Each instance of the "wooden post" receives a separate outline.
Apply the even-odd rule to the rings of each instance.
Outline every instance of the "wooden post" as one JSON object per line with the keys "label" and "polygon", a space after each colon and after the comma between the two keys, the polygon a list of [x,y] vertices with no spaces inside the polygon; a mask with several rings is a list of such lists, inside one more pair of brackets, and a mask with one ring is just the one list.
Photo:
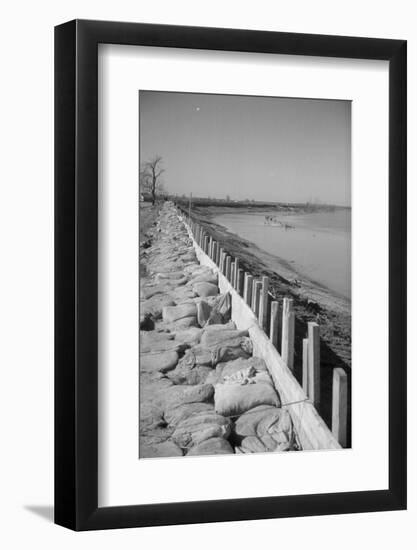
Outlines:
{"label": "wooden post", "polygon": [[251,274],[250,273],[246,273],[246,277],[245,284],[246,286],[244,294],[244,298],[249,307],[252,305],[252,292],[253,278]]}
{"label": "wooden post", "polygon": [[277,301],[272,301],[271,304],[270,330],[270,338],[271,342],[276,349],[278,346],[278,324],[279,304]]}
{"label": "wooden post", "polygon": [[259,310],[261,294],[262,285],[262,281],[256,281],[255,284],[255,289],[253,299],[253,308],[252,308],[255,315],[258,319],[259,321]]}
{"label": "wooden post", "polygon": [[237,290],[240,296],[243,296],[244,277],[244,274],[243,269],[239,268],[238,271],[238,275]]}
{"label": "wooden post", "polygon": [[228,255],[226,257],[226,271],[225,275],[228,280],[230,281],[231,275],[231,257],[232,256]]}
{"label": "wooden post", "polygon": [[252,281],[252,289],[251,308],[254,313],[255,311],[255,304],[256,286],[257,280],[253,278]]}
{"label": "wooden post", "polygon": [[314,322],[308,322],[308,384],[309,398],[317,409],[320,403],[320,346],[319,325]]}
{"label": "wooden post", "polygon": [[216,263],[219,267],[220,265],[220,261],[222,248],[220,247],[220,243],[217,243]]}
{"label": "wooden post", "polygon": [[235,260],[234,279],[233,283],[234,288],[238,291],[238,277],[239,265],[239,261],[237,257]]}
{"label": "wooden post", "polygon": [[209,239],[207,235],[204,236],[203,247],[203,251],[206,253],[207,252],[208,242]]}
{"label": "wooden post", "polygon": [[212,256],[213,262],[216,263],[217,259],[217,241],[213,241]]}
{"label": "wooden post", "polygon": [[260,302],[259,309],[259,321],[262,329],[266,330],[267,326],[267,311],[268,301],[269,279],[267,276],[262,276],[262,285]]}
{"label": "wooden post", "polygon": [[223,249],[224,248],[221,248],[220,259],[220,270],[223,275],[224,273],[224,269],[225,257],[225,253]]}
{"label": "wooden post", "polygon": [[332,432],[334,436],[338,441],[342,447],[346,447],[347,443],[347,392],[348,388],[347,381],[347,375],[343,368],[338,367],[333,370],[332,406]]}
{"label": "wooden post", "polygon": [[231,261],[231,267],[230,278],[229,280],[233,288],[234,288],[234,282],[235,278],[234,276],[235,266],[235,262],[233,261]]}
{"label": "wooden post", "polygon": [[304,392],[305,393],[307,397],[309,397],[308,386],[308,338],[306,338],[302,340],[302,385]]}
{"label": "wooden post", "polygon": [[294,340],[295,318],[293,310],[293,300],[289,298],[284,298],[283,303],[282,326],[281,349],[281,355],[283,360],[291,370],[293,368],[294,346]]}
{"label": "wooden post", "polygon": [[208,246],[208,255],[211,259],[212,257],[212,250],[213,240],[212,236],[210,236]]}

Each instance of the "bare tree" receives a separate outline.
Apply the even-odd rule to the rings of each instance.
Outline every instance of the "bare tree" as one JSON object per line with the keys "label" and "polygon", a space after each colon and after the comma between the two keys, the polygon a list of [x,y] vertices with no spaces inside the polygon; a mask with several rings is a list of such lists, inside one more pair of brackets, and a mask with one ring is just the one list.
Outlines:
{"label": "bare tree", "polygon": [[162,157],[156,156],[148,161],[142,164],[140,172],[139,177],[140,186],[143,191],[147,191],[151,194],[152,198],[152,204],[155,205],[156,196],[157,192],[163,192],[163,185],[160,179],[160,177],[165,170],[162,167]]}

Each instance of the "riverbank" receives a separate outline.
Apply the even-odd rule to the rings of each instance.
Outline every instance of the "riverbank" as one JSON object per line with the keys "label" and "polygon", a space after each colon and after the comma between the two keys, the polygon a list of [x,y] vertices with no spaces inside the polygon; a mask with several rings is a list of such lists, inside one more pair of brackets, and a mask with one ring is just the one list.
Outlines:
{"label": "riverbank", "polygon": [[[308,321],[315,321],[320,325],[321,347],[321,381],[323,401],[319,412],[329,426],[331,418],[331,392],[333,368],[342,367],[348,375],[350,388],[351,366],[351,304],[349,300],[302,276],[287,262],[264,251],[249,241],[231,232],[213,220],[218,215],[225,212],[225,207],[204,207],[192,209],[192,217],[205,228],[210,235],[234,257],[239,258],[240,266],[255,277],[269,276],[271,293],[279,302],[285,297],[293,297],[296,320],[295,335],[295,374],[301,381],[302,357],[302,340],[305,336],[305,328]],[[230,207],[226,207],[228,212],[232,211]]]}

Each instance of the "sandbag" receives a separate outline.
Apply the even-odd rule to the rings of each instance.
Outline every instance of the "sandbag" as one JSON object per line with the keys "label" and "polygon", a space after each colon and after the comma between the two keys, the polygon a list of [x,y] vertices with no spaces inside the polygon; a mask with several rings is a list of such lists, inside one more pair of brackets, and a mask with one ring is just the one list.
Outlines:
{"label": "sandbag", "polygon": [[179,369],[177,368],[171,371],[168,375],[171,380],[176,384],[193,385],[205,384],[207,379],[209,375],[212,371],[212,367],[202,366],[197,366],[188,370],[183,368]]}
{"label": "sandbag", "polygon": [[247,384],[264,383],[273,386],[273,383],[269,372],[265,371],[257,372],[254,366],[249,364],[246,368],[242,368],[235,370],[228,369],[228,365],[223,369],[222,376],[222,383],[227,384],[238,384],[242,385]]}
{"label": "sandbag", "polygon": [[210,317],[211,312],[212,308],[206,301],[202,300],[196,303],[197,313],[197,320],[200,327],[204,327]]}
{"label": "sandbag", "polygon": [[197,365],[202,366],[214,366],[212,360],[212,352],[210,349],[204,348],[199,344],[187,350],[184,355],[179,362],[179,364],[184,364],[192,368],[192,367]]}
{"label": "sandbag", "polygon": [[176,407],[180,405],[189,403],[206,402],[210,401],[213,397],[214,389],[212,385],[205,384],[201,385],[196,385],[192,386],[184,385],[174,385],[163,391],[160,397],[163,403],[164,413],[168,410]]}
{"label": "sandbag", "polygon": [[252,353],[252,344],[249,338],[243,337],[232,344],[227,342],[227,345],[223,345],[220,347],[214,348],[212,354],[212,365],[214,366],[221,362],[226,362],[234,360],[238,358],[249,358]]}
{"label": "sandbag", "polygon": [[140,433],[139,440],[139,456],[141,456],[141,449],[143,453],[145,449],[150,447],[156,445],[160,444],[169,440],[173,430],[169,429],[159,428],[153,431],[148,431],[144,434]]}
{"label": "sandbag", "polygon": [[240,416],[235,422],[233,430],[236,435],[240,437],[253,436],[257,436],[257,426],[262,419],[267,418],[272,422],[280,418],[282,409],[267,405],[260,405],[249,410]]}
{"label": "sandbag", "polygon": [[201,402],[197,403],[192,403],[180,405],[172,408],[165,412],[164,417],[165,421],[171,426],[176,426],[180,421],[184,420],[193,415],[204,412],[214,412],[214,406],[210,403]]}
{"label": "sandbag", "polygon": [[164,351],[166,352],[155,353],[141,354],[139,363],[141,371],[147,371],[151,372],[158,371],[162,373],[165,373],[175,368],[178,362],[179,357],[177,351]]}
{"label": "sandbag", "polygon": [[237,340],[235,339],[240,339],[243,337],[248,337],[248,330],[234,330],[230,329],[218,330],[210,330],[206,329],[208,330],[204,330],[201,339],[201,345],[207,348],[218,346],[222,344],[227,344],[232,343],[232,346]]}
{"label": "sandbag", "polygon": [[267,367],[264,360],[258,357],[251,357],[247,359],[240,358],[233,361],[229,362],[225,365],[222,373],[224,377],[229,377],[240,371],[245,370],[252,367],[254,373],[267,372]]}
{"label": "sandbag", "polygon": [[168,306],[163,308],[162,313],[163,320],[166,322],[171,323],[187,317],[196,317],[197,313],[196,305],[191,303],[187,304],[174,306]]}
{"label": "sandbag", "polygon": [[174,430],[171,428],[162,427],[158,427],[151,430],[146,430],[145,432],[141,432],[139,440],[139,445],[145,445],[145,446],[149,445],[158,444],[168,440],[171,436]]}
{"label": "sandbag", "polygon": [[191,316],[189,317],[185,317],[176,321],[172,323],[168,323],[164,326],[172,332],[175,332],[180,330],[184,330],[191,327],[197,327],[197,320],[195,316]]}
{"label": "sandbag", "polygon": [[145,286],[141,287],[140,293],[140,297],[142,300],[146,300],[158,294],[166,294],[168,290],[167,285],[163,285],[157,284],[159,285]]}
{"label": "sandbag", "polygon": [[196,263],[191,263],[191,264],[185,267],[184,270],[185,273],[191,275],[191,277],[193,277],[203,273],[209,272],[212,270],[206,266],[201,266],[200,264]]}
{"label": "sandbag", "polygon": [[197,275],[192,274],[190,281],[186,284],[189,285],[193,285],[197,283],[203,282],[210,283],[216,286],[217,286],[218,282],[218,276],[210,270],[208,270],[208,271],[196,274]]}
{"label": "sandbag", "polygon": [[196,255],[194,251],[190,252],[187,253],[181,256],[183,261],[192,261],[196,260]]}
{"label": "sandbag", "polygon": [[140,353],[144,354],[153,351],[161,351],[176,350],[178,346],[178,342],[173,342],[174,335],[167,333],[162,333],[154,331],[140,331],[139,341],[140,345]]}
{"label": "sandbag", "polygon": [[168,441],[170,440],[161,443],[151,444],[146,444],[140,445],[139,452],[139,457],[142,458],[174,457],[179,456],[183,456],[183,451],[172,441]]}
{"label": "sandbag", "polygon": [[262,439],[263,442],[266,437],[272,437],[278,446],[288,444],[291,448],[295,443],[295,435],[291,418],[288,409],[281,409],[281,414],[278,418],[274,419],[266,416],[261,419],[256,428],[257,436]]}
{"label": "sandbag", "polygon": [[219,414],[226,416],[238,416],[259,405],[265,404],[279,407],[280,403],[278,396],[272,385],[263,383],[244,385],[234,384],[217,384],[215,388],[214,403],[215,401],[215,411]]}
{"label": "sandbag", "polygon": [[229,292],[228,292],[219,296],[215,297],[215,301],[211,304],[213,308],[208,321],[207,320],[207,325],[210,325],[220,323],[224,324],[230,320],[231,316],[231,312],[232,304],[231,297]]}
{"label": "sandbag", "polygon": [[214,296],[218,294],[218,286],[214,284],[206,282],[199,282],[194,284],[193,287],[192,287],[195,293],[202,297]]}
{"label": "sandbag", "polygon": [[224,368],[225,363],[220,363],[216,365],[215,369],[212,369],[207,378],[206,379],[205,383],[209,383],[213,385],[214,386],[221,381],[223,368]]}
{"label": "sandbag", "polygon": [[179,280],[183,278],[184,278],[184,272],[182,271],[170,271],[166,272],[160,272],[155,275],[155,279],[162,281],[166,279],[169,280]]}
{"label": "sandbag", "polygon": [[187,344],[191,346],[198,344],[200,341],[202,333],[201,329],[197,327],[190,327],[182,330],[178,330],[175,334],[175,340],[181,343]]}
{"label": "sandbag", "polygon": [[141,433],[154,429],[158,427],[164,427],[166,423],[163,414],[163,410],[153,402],[148,401],[146,402],[141,402],[140,407],[139,417],[139,421],[140,429]]}
{"label": "sandbag", "polygon": [[204,327],[204,333],[208,333],[213,332],[220,330],[220,331],[229,330],[236,330],[236,326],[234,322],[230,321],[226,323],[220,323],[208,325]]}
{"label": "sandbag", "polygon": [[207,439],[214,437],[224,437],[226,440],[230,434],[231,425],[230,420],[213,413],[203,413],[191,416],[187,419],[179,423],[172,434],[173,441],[181,448],[188,448],[198,444]]}
{"label": "sandbag", "polygon": [[183,286],[179,286],[181,287],[174,288],[170,290],[169,294],[176,304],[181,305],[186,301],[188,300],[192,300],[196,295],[194,291],[191,288]]}
{"label": "sandbag", "polygon": [[[158,354],[164,351],[181,351],[185,349],[186,345],[176,341],[172,340],[155,340],[155,343],[148,342],[144,344],[140,341],[140,355],[144,355],[150,353],[154,353]],[[154,331],[150,332],[147,334],[154,334]]]}
{"label": "sandbag", "polygon": [[252,453],[267,452],[267,449],[261,440],[255,436],[248,436],[243,439],[241,445],[241,450],[245,453]]}
{"label": "sandbag", "polygon": [[215,437],[213,438],[207,439],[201,443],[194,446],[187,452],[186,456],[216,455],[221,454],[234,454],[233,449],[230,444],[227,440],[221,437]]}

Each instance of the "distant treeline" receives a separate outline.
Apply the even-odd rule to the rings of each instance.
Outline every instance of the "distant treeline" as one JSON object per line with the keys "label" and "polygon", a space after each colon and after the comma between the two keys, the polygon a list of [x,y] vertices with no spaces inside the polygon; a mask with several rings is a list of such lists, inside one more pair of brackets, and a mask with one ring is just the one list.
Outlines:
{"label": "distant treeline", "polygon": [[[297,211],[312,212],[325,211],[329,212],[341,209],[349,208],[351,207],[347,207],[327,204],[306,202],[306,203],[265,202],[261,201],[244,200],[240,201],[220,199],[195,197],[190,200],[193,207],[208,207],[212,206],[251,209],[275,209],[278,211]],[[171,196],[166,196],[165,198],[174,202],[179,206],[184,208],[188,208],[190,199],[185,197]]]}

